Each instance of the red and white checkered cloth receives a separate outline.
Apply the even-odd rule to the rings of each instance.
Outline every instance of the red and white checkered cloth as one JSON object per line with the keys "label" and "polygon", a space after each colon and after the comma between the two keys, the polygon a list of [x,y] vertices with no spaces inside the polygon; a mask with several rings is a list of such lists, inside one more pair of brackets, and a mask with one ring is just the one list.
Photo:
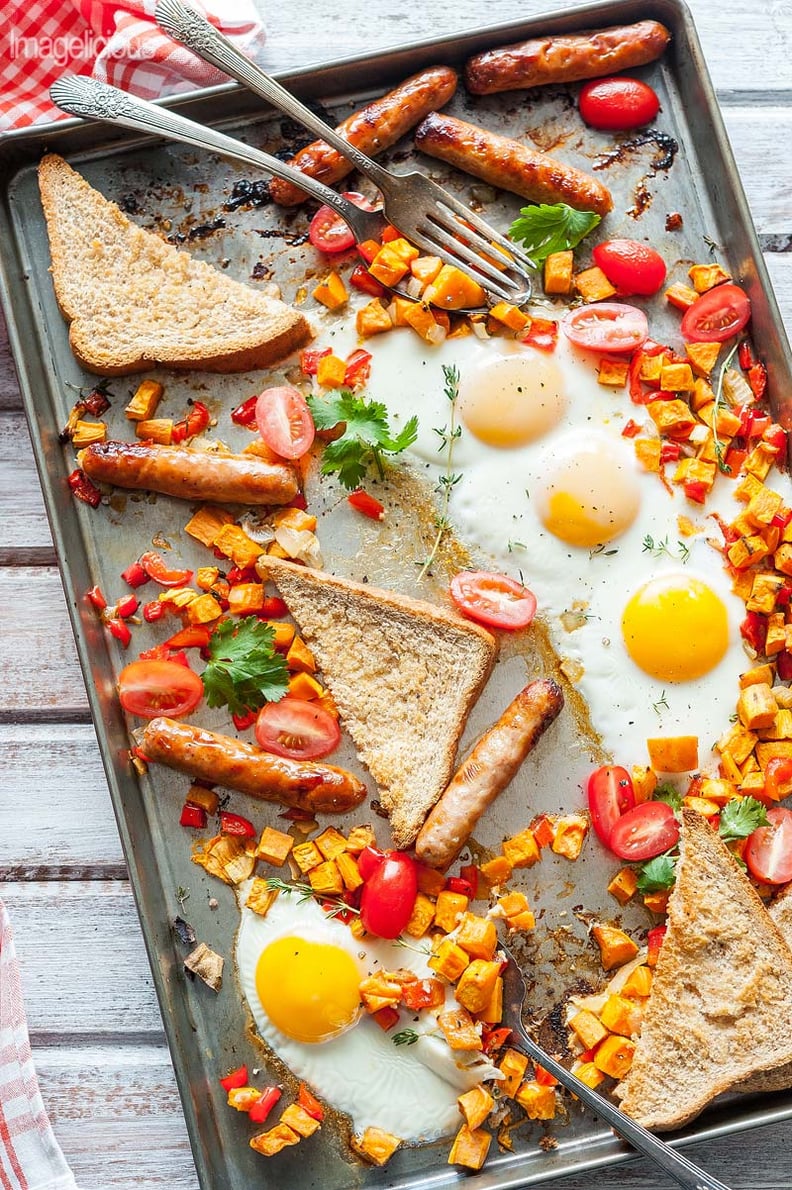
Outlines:
{"label": "red and white checkered cloth", "polygon": [[74,1178],[68,1167],[51,1128],[40,1093],[33,1064],[21,991],[19,968],[7,911],[0,900],[0,1189],[5,1190],[77,1190]]}
{"label": "red and white checkered cloth", "polygon": [[[154,23],[154,0],[124,0],[120,3],[103,0],[2,0],[3,31],[0,35],[0,132],[66,117],[49,102],[48,89],[62,73],[87,74],[148,99],[227,81],[226,76],[174,41]],[[214,5],[191,1],[243,50],[251,54],[263,43],[264,33],[253,0],[213,0]]]}

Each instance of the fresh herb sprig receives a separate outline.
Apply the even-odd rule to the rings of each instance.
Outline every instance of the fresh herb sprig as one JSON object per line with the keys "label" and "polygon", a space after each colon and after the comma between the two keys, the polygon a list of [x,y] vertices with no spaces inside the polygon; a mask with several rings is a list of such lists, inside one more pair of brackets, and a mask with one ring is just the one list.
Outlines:
{"label": "fresh herb sprig", "polygon": [[758,827],[768,825],[767,811],[763,804],[756,799],[749,796],[742,798],[735,798],[725,803],[721,810],[719,824],[719,835],[725,842],[746,838]]}
{"label": "fresh herb sprig", "polygon": [[712,429],[714,448],[718,469],[724,474],[730,475],[733,467],[725,461],[725,450],[719,436],[717,425],[719,413],[726,403],[723,393],[723,384],[725,376],[739,347],[739,341],[736,341],[720,368],[714,392],[714,405],[712,423]]}
{"label": "fresh herb sprig", "polygon": [[310,395],[307,401],[317,430],[330,430],[343,423],[344,430],[342,435],[324,447],[321,469],[323,475],[337,474],[340,483],[349,490],[357,488],[371,466],[375,467],[380,479],[384,479],[384,456],[400,454],[417,439],[418,419],[414,416],[410,418],[398,434],[392,434],[389,424],[387,410],[383,403],[369,400],[346,389],[329,392],[321,397]]}
{"label": "fresh herb sprig", "polygon": [[320,902],[327,916],[334,917],[347,912],[353,915],[359,915],[359,910],[338,896],[318,894],[309,883],[300,881],[288,882],[276,877],[271,877],[266,880],[268,889],[287,895],[298,895],[298,905],[316,899]]}
{"label": "fresh herb sprig", "polygon": [[664,853],[649,860],[642,864],[637,874],[637,891],[643,895],[667,890],[673,886],[675,880],[676,866],[678,857],[670,853]]}
{"label": "fresh herb sprig", "polygon": [[394,1045],[399,1046],[409,1046],[415,1044],[419,1039],[419,1034],[413,1029],[407,1028],[393,1035],[391,1039]]}
{"label": "fresh herb sprig", "polygon": [[536,264],[541,264],[551,254],[576,247],[601,221],[600,216],[592,212],[578,211],[563,203],[553,204],[542,204],[521,208],[520,216],[512,223],[508,234],[511,239],[522,243],[527,253]]}
{"label": "fresh herb sprig", "polygon": [[446,426],[434,429],[440,440],[438,452],[445,452],[445,469],[438,482],[437,490],[441,497],[440,510],[435,520],[436,534],[429,553],[422,563],[418,578],[419,582],[427,575],[450,525],[448,514],[451,492],[461,479],[461,474],[453,472],[453,459],[454,447],[461,435],[461,428],[456,421],[456,410],[459,391],[460,374],[456,366],[443,365],[443,372],[445,383],[444,394],[449,404],[449,420]]}
{"label": "fresh herb sprig", "polygon": [[210,708],[227,705],[231,714],[243,715],[259,709],[267,701],[279,701],[288,691],[288,673],[285,658],[274,649],[274,629],[255,617],[246,617],[238,622],[229,620],[220,624],[211,635],[208,647],[209,661],[202,675],[206,700]]}
{"label": "fresh herb sprig", "polygon": [[643,540],[642,551],[655,557],[659,557],[665,554],[671,558],[678,559],[684,564],[689,560],[691,551],[689,546],[681,540],[677,540],[678,554],[674,552],[674,547],[670,545],[667,535],[664,539],[656,541],[651,535],[647,534]]}

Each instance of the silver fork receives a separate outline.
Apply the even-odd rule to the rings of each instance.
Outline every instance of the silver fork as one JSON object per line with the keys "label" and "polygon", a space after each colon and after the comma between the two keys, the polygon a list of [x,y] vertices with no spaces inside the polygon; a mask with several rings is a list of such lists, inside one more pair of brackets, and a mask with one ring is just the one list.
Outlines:
{"label": "silver fork", "polygon": [[[382,191],[385,217],[414,245],[472,273],[485,289],[505,300],[522,303],[530,298],[533,263],[524,251],[494,229],[436,183],[417,171],[401,174],[393,174],[353,146],[241,52],[203,16],[182,0],[157,0],[154,17],[169,34],[199,56],[238,81],[336,149]],[[501,265],[500,253],[492,250],[495,243],[512,258],[505,270],[490,263],[493,258]],[[300,188],[309,190],[303,181]]]}
{"label": "silver fork", "polygon": [[671,1178],[686,1190],[730,1190],[726,1186],[626,1115],[607,1099],[586,1085],[537,1044],[526,1030],[522,1022],[522,1011],[526,995],[526,986],[518,965],[505,946],[500,947],[509,959],[503,972],[504,986],[504,1006],[503,1021],[517,1036],[516,1048],[521,1049],[537,1062],[597,1115],[607,1122],[618,1136],[658,1166]]}

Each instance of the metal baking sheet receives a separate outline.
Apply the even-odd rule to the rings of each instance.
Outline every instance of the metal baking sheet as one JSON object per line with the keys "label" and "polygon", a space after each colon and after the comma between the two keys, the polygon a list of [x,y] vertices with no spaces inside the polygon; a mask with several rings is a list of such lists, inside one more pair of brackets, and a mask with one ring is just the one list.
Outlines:
{"label": "metal baking sheet", "polygon": [[[206,1190],[245,1185],[344,1188],[355,1186],[445,1187],[460,1176],[446,1165],[447,1142],[400,1151],[383,1171],[351,1162],[339,1124],[268,1163],[248,1148],[249,1122],[227,1108],[216,1077],[242,1060],[263,1068],[265,1058],[246,1033],[247,1018],[230,962],[219,997],[182,976],[183,949],[171,930],[179,886],[191,890],[184,911],[201,938],[230,959],[237,912],[231,892],[190,864],[188,835],[176,824],[186,779],[157,768],[139,781],[127,765],[128,727],[114,697],[114,676],[126,659],[85,604],[84,592],[97,581],[112,599],[121,593],[120,571],[161,533],[187,566],[204,563],[207,555],[181,532],[187,506],[164,498],[124,492],[95,512],[71,500],[65,483],[74,455],[57,441],[78,385],[91,382],[73,359],[48,275],[49,250],[34,176],[42,151],[62,152],[103,194],[119,202],[137,222],[163,232],[241,280],[279,282],[286,300],[301,303],[317,260],[305,243],[307,212],[237,202],[250,178],[225,161],[108,128],[71,122],[5,138],[0,148],[0,225],[2,297],[78,649],[177,1076],[201,1185]],[[645,235],[670,260],[703,258],[705,235],[722,245],[722,255],[752,298],[755,336],[768,366],[778,417],[792,426],[788,347],[691,18],[679,0],[625,1],[591,5],[280,76],[285,85],[339,119],[366,98],[435,61],[459,65],[473,52],[532,36],[654,17],[671,27],[674,39],[663,60],[638,71],[661,94],[664,127],[680,146],[669,169],[661,167],[662,144],[635,145],[606,165],[571,114],[574,87],[472,99],[461,89],[448,110],[548,149],[557,146],[565,159],[588,170],[597,167],[616,197],[608,234]],[[616,916],[604,889],[612,863],[590,843],[585,858],[572,868],[561,858],[544,859],[526,887],[540,918],[536,938],[524,951],[531,978],[531,1011],[544,1018],[573,981],[598,975],[579,910]],[[591,1116],[568,1103],[568,1116],[547,1126],[529,1124],[515,1132],[515,1153],[493,1151],[483,1171],[468,1178],[476,1187],[501,1190],[623,1160],[631,1153]],[[572,714],[560,723],[483,825],[479,842],[490,845],[526,822],[525,799],[532,811],[568,809],[597,748]],[[393,558],[406,539],[354,519],[328,499],[319,530],[328,566],[407,590],[412,580]],[[300,131],[233,84],[169,104],[192,118],[221,127],[273,152],[294,144]],[[228,421],[229,410],[281,370],[226,377],[153,372],[166,383],[165,413],[179,416],[190,396],[205,400],[220,420],[215,433],[234,447],[250,440]],[[472,716],[463,743],[472,740],[531,673],[553,667],[542,644],[517,641],[503,651],[489,686]],[[792,1117],[792,1094],[735,1099],[714,1106],[673,1141],[679,1144]],[[110,434],[130,435],[122,411],[134,377],[111,382]],[[421,157],[415,162],[466,196],[474,182]],[[505,194],[486,210],[493,222],[506,227],[521,202]],[[252,805],[236,794],[233,805],[260,823],[275,822],[276,808]],[[164,637],[161,629],[135,629],[134,653]],[[399,167],[413,156],[409,138],[386,155]],[[683,231],[668,235],[664,217],[673,210],[684,213]],[[406,507],[425,498],[397,484],[391,494]],[[229,730],[224,714],[205,712],[201,722]],[[642,910],[625,924],[647,928]],[[350,749],[337,762],[357,765]]]}

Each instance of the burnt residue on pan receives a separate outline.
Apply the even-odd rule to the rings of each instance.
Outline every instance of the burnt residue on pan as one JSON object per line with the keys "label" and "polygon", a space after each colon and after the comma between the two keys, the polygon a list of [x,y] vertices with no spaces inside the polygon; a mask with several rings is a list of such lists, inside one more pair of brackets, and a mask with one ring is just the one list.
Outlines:
{"label": "burnt residue on pan", "polygon": [[605,170],[614,165],[622,165],[632,160],[635,153],[647,145],[654,145],[654,152],[647,171],[635,185],[633,193],[633,205],[625,212],[634,219],[638,218],[650,207],[653,197],[647,182],[659,172],[667,172],[672,166],[679,150],[678,141],[669,134],[653,128],[649,128],[621,141],[611,150],[600,154],[594,161],[592,167],[596,171]]}
{"label": "burnt residue on pan", "polygon": [[260,208],[271,204],[272,200],[270,196],[266,180],[260,179],[253,181],[243,178],[236,181],[233,185],[230,197],[223,205],[223,209],[228,212],[232,212],[242,207],[251,208]]}

